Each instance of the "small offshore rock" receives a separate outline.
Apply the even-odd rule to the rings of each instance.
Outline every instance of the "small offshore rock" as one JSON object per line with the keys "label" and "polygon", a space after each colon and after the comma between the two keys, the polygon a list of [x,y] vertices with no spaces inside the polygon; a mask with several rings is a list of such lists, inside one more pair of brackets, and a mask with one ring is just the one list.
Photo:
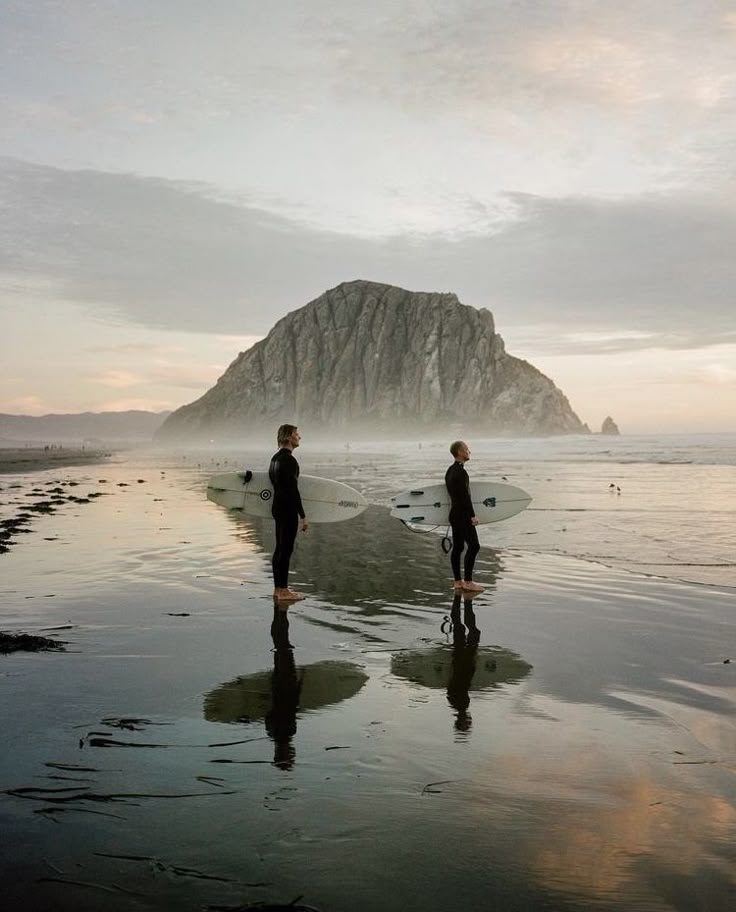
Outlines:
{"label": "small offshore rock", "polygon": [[601,428],[601,435],[620,436],[620,431],[615,421],[609,416],[604,419]]}

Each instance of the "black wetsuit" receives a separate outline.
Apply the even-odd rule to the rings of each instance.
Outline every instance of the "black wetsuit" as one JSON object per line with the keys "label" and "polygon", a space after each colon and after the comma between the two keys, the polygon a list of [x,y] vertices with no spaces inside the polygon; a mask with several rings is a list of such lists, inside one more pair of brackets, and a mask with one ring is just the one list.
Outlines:
{"label": "black wetsuit", "polygon": [[288,614],[275,607],[271,631],[274,647],[274,666],[271,681],[272,705],[265,717],[265,728],[274,743],[274,764],[281,769],[292,769],[295,759],[295,750],[292,740],[297,728],[297,715],[304,673],[299,674],[296,669],[292,646],[289,640],[289,625]]}
{"label": "black wetsuit", "polygon": [[305,515],[298,487],[299,465],[289,448],[283,447],[273,456],[269,468],[269,475],[274,491],[271,513],[275,521],[275,548],[272,559],[275,588],[288,588],[288,579],[289,565],[298,528],[299,518],[304,519]]}
{"label": "black wetsuit", "polygon": [[472,522],[475,515],[470,493],[469,478],[462,462],[455,461],[446,472],[445,481],[451,500],[449,519],[452,530],[453,547],[451,553],[451,563],[455,580],[458,581],[462,579],[460,572],[460,558],[467,543],[467,549],[464,561],[464,581],[472,581],[472,577],[475,560],[480,547],[476,529]]}
{"label": "black wetsuit", "polygon": [[471,599],[466,596],[464,600],[464,613],[461,621],[460,603],[464,596],[458,591],[454,598],[451,614],[453,646],[451,672],[447,686],[447,700],[456,711],[455,729],[460,732],[469,732],[473,721],[469,712],[470,698],[469,693],[476,667],[480,631],[477,626]]}

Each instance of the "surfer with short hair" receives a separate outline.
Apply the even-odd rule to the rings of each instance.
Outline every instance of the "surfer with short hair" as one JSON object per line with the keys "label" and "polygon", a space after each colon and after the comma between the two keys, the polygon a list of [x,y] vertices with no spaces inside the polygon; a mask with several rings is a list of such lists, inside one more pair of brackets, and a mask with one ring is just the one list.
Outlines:
{"label": "surfer with short hair", "polygon": [[[480,547],[476,527],[478,523],[471,497],[469,479],[464,466],[471,454],[468,446],[463,440],[456,440],[450,446],[450,451],[454,458],[454,462],[448,469],[445,476],[445,482],[451,501],[449,516],[452,534],[451,564],[454,576],[454,588],[477,592],[483,591],[483,587],[473,581],[473,570],[476,557]],[[464,578],[461,574],[460,562],[461,556],[467,545],[463,568]]]}
{"label": "surfer with short hair", "polygon": [[272,558],[272,565],[274,580],[274,598],[283,601],[296,601],[305,598],[302,594],[288,588],[289,565],[300,521],[302,530],[306,532],[308,525],[298,487],[299,465],[292,452],[299,446],[301,438],[296,425],[284,424],[279,427],[277,434],[277,443],[280,448],[271,460],[268,473],[274,492],[271,511],[275,524],[275,547]]}

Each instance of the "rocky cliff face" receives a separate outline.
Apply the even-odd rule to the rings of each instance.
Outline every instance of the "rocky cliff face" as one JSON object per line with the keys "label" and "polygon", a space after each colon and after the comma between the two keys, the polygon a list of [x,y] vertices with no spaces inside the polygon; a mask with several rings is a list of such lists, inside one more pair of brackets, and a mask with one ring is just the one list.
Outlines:
{"label": "rocky cliff face", "polygon": [[527,362],[508,355],[490,312],[462,305],[454,294],[418,293],[367,281],[355,281],[342,284],[278,321],[267,337],[237,357],[213,388],[196,401],[175,411],[160,428],[159,439],[233,439],[266,431],[271,437],[280,423],[289,422],[303,426],[310,433],[335,431],[352,435],[455,431],[470,435],[489,434],[550,435],[587,431],[555,383]]}
{"label": "rocky cliff face", "polygon": [[600,434],[616,436],[620,435],[619,429],[615,421],[609,416],[603,421]]}

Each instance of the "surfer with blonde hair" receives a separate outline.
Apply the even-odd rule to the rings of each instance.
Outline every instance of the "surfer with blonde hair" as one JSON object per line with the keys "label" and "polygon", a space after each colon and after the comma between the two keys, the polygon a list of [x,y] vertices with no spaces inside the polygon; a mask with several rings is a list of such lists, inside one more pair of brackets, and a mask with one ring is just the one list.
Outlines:
{"label": "surfer with blonde hair", "polygon": [[[482,592],[484,587],[473,581],[473,571],[476,557],[480,547],[476,527],[478,523],[471,497],[469,479],[464,465],[471,457],[469,446],[463,440],[456,440],[450,446],[450,451],[455,460],[445,474],[445,482],[451,501],[449,516],[452,534],[451,564],[454,576],[454,588],[474,592]],[[460,567],[461,557],[466,546],[462,576]]]}
{"label": "surfer with blonde hair", "polygon": [[296,601],[305,598],[302,594],[288,588],[289,565],[300,522],[302,531],[307,531],[308,525],[298,486],[299,466],[293,452],[300,444],[301,437],[296,426],[291,424],[284,424],[279,427],[277,434],[277,442],[280,449],[274,454],[269,467],[269,476],[274,493],[271,511],[275,524],[275,547],[272,558],[272,567],[274,579],[274,598],[280,601]]}

